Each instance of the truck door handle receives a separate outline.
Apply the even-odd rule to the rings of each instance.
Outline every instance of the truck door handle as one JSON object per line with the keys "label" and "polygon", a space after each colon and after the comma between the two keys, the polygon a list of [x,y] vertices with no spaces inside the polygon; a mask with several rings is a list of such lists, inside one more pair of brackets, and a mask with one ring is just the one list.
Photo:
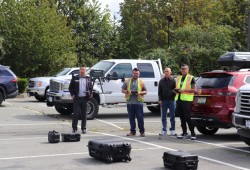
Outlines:
{"label": "truck door handle", "polygon": [[154,83],[154,86],[158,86],[158,82],[156,80]]}

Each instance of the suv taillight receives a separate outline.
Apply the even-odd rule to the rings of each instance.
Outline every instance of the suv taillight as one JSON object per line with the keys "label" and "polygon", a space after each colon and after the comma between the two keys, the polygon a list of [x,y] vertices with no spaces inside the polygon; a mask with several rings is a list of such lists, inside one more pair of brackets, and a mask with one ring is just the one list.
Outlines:
{"label": "suv taillight", "polygon": [[17,77],[16,79],[12,79],[11,82],[15,83],[19,82],[18,81]]}

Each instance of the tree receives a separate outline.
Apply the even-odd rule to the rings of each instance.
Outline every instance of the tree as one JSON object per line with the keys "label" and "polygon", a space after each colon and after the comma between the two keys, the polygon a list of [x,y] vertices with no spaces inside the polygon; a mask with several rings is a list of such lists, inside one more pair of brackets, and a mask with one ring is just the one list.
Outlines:
{"label": "tree", "polygon": [[[175,62],[180,66],[183,63],[190,65],[192,73],[197,76],[202,72],[206,71],[210,71],[214,69],[219,69],[217,62],[218,57],[226,52],[231,49],[232,41],[231,43],[234,30],[232,27],[220,26],[210,26],[205,29],[200,26],[194,25],[187,25],[176,30],[174,37],[175,37],[173,45],[168,51],[171,57],[175,58]],[[199,41],[197,41],[197,37],[199,37]]]}
{"label": "tree", "polygon": [[112,20],[110,18],[110,14],[107,9],[101,10],[100,4],[98,1],[94,0],[91,3],[87,0],[77,0],[73,1],[65,0],[57,0],[58,4],[58,11],[64,15],[67,19],[67,24],[73,33],[73,38],[76,44],[76,52],[78,56],[78,61],[85,64],[90,65],[101,59],[106,59],[115,56],[115,50],[117,47],[117,40],[116,27],[112,24]]}
{"label": "tree", "polygon": [[19,1],[11,0],[3,0],[0,7],[0,34],[4,39],[3,46],[6,53],[1,61],[5,64],[11,66],[12,70],[18,75],[24,77],[28,77],[45,75],[49,73],[51,74],[66,66],[72,66],[76,64],[74,53],[73,55],[74,45],[71,39],[70,31],[67,27],[65,18],[58,14],[55,7],[49,1],[39,0],[23,0]]}

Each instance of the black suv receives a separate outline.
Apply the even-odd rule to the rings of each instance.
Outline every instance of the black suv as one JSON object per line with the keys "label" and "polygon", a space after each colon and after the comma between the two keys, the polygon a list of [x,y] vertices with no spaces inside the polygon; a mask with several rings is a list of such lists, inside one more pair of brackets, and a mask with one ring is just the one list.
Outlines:
{"label": "black suv", "polygon": [[18,80],[16,75],[10,70],[8,66],[6,66],[0,65],[0,106],[4,100],[10,98],[15,98],[18,94],[18,87],[17,82]]}

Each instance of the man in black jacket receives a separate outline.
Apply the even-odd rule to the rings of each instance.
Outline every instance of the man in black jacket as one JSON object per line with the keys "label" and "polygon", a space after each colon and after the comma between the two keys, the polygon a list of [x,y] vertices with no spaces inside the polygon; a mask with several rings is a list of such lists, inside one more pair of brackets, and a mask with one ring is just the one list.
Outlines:
{"label": "man in black jacket", "polygon": [[176,135],[175,130],[175,95],[174,90],[176,85],[176,81],[175,80],[171,75],[171,69],[167,67],[166,67],[164,71],[165,77],[160,80],[159,84],[158,93],[159,99],[159,103],[161,107],[161,111],[162,127],[161,131],[158,135],[162,136],[167,134],[167,112],[169,108],[170,119],[171,125],[169,131],[170,129],[170,135],[174,136]]}
{"label": "man in black jacket", "polygon": [[88,100],[92,97],[92,92],[91,88],[92,88],[91,84],[91,80],[90,77],[86,76],[86,69],[85,65],[82,65],[80,68],[80,74],[76,76],[72,76],[72,78],[69,86],[69,90],[71,95],[73,99],[73,117],[72,124],[73,132],[74,134],[77,130],[77,126],[79,117],[81,118],[81,129],[83,134],[87,133],[86,132],[87,111],[87,104]]}

